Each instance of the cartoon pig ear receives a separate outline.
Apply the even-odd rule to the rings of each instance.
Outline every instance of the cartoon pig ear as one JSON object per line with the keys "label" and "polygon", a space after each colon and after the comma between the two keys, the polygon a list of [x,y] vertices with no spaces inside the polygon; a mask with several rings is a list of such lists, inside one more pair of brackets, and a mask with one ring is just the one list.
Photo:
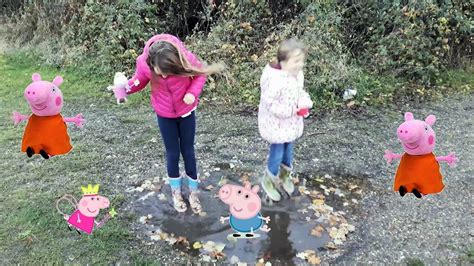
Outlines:
{"label": "cartoon pig ear", "polygon": [[56,76],[53,81],[53,84],[57,86],[58,88],[63,82],[63,78],[60,76]]}
{"label": "cartoon pig ear", "polygon": [[32,76],[32,81],[41,81],[41,77],[39,73],[34,73]]}
{"label": "cartoon pig ear", "polygon": [[406,112],[404,116],[405,120],[405,121],[414,120],[414,117],[412,113],[410,112]]}
{"label": "cartoon pig ear", "polygon": [[258,185],[255,185],[254,187],[253,185],[252,192],[257,193],[258,193],[259,189],[260,189]]}
{"label": "cartoon pig ear", "polygon": [[431,126],[435,123],[436,119],[437,118],[433,115],[428,115],[425,120],[425,122]]}
{"label": "cartoon pig ear", "polygon": [[244,185],[245,189],[250,190],[251,189],[251,185],[250,182],[246,181],[245,180]]}

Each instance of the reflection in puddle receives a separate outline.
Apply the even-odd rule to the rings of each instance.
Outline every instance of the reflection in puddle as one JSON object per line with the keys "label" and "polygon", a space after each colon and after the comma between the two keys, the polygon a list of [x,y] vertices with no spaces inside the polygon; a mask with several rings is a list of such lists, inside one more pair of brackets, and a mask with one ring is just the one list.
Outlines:
{"label": "reflection in puddle", "polygon": [[[330,240],[326,231],[319,237],[310,235],[311,229],[318,225],[312,210],[305,213],[297,211],[307,207],[311,204],[311,199],[305,195],[296,196],[289,199],[284,199],[280,202],[270,206],[263,205],[261,212],[263,216],[270,216],[270,232],[256,231],[261,237],[250,239],[241,239],[229,241],[227,237],[234,232],[227,221],[223,224],[219,220],[221,216],[229,216],[229,208],[215,196],[219,188],[215,187],[210,191],[201,189],[200,198],[206,216],[193,215],[190,209],[185,213],[179,214],[173,208],[169,198],[170,190],[168,186],[164,185],[160,193],[164,193],[168,198],[161,202],[155,194],[144,200],[138,200],[133,203],[132,211],[141,216],[150,214],[154,217],[147,223],[155,228],[159,228],[164,232],[178,236],[186,237],[191,244],[197,241],[202,242],[212,241],[218,243],[225,243],[227,247],[223,250],[229,263],[231,256],[237,256],[241,262],[254,263],[262,258],[273,263],[282,263],[289,264],[303,262],[296,258],[296,254],[305,250],[317,250],[325,245]],[[202,181],[201,186],[205,187],[211,184],[215,185],[219,181],[212,181],[208,179]],[[182,192],[187,199],[187,191]],[[240,183],[237,179],[230,182]],[[197,251],[190,254],[198,255]],[[149,230],[148,227],[142,230]]]}

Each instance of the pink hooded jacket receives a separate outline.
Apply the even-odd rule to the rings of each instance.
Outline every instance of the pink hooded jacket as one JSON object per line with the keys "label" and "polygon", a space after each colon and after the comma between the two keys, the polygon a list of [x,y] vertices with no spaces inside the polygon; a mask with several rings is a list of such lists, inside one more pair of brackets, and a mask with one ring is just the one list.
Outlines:
{"label": "pink hooded jacket", "polygon": [[[159,116],[169,118],[178,118],[190,112],[197,107],[200,95],[207,78],[206,75],[199,75],[191,77],[171,75],[164,78],[162,76],[152,77],[152,71],[147,64],[148,51],[151,45],[157,41],[167,41],[178,47],[183,53],[191,64],[196,67],[201,67],[201,64],[195,55],[186,49],[183,43],[175,36],[167,34],[159,34],[147,41],[142,54],[136,58],[136,71],[133,77],[129,80],[128,84],[132,89],[126,93],[131,94],[137,92],[145,88],[147,84],[151,81],[151,103],[155,111]],[[193,104],[187,105],[183,100],[186,93],[190,93],[194,95],[196,99]],[[138,85],[135,84],[138,79]]]}

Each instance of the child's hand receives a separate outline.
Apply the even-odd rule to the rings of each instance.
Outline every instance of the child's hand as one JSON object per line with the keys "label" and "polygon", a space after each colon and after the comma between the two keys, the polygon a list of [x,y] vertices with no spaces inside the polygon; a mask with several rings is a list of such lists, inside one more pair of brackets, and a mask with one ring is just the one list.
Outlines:
{"label": "child's hand", "polygon": [[127,101],[126,95],[127,97],[126,88],[124,87],[116,87],[114,88],[113,89],[114,95],[117,100],[117,104],[126,103]]}
{"label": "child's hand", "polygon": [[299,109],[297,112],[298,117],[299,116],[303,116],[305,118],[309,116],[309,109],[307,108],[301,108],[303,109]]}
{"label": "child's hand", "polygon": [[270,217],[268,216],[266,217],[262,217],[262,221],[263,220],[268,224],[270,221]]}
{"label": "child's hand", "polygon": [[194,95],[190,93],[186,93],[186,94],[183,99],[184,102],[189,105],[194,103],[195,101],[195,97]]}

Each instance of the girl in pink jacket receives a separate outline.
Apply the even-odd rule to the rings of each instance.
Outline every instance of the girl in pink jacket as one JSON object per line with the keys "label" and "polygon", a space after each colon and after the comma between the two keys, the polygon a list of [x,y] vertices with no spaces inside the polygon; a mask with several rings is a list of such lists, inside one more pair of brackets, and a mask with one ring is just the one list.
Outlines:
{"label": "girl in pink jacket", "polygon": [[278,201],[282,198],[277,189],[281,183],[286,192],[290,195],[294,192],[294,184],[291,176],[293,152],[293,142],[302,135],[304,126],[303,117],[307,115],[308,109],[312,107],[312,102],[308,94],[303,89],[304,78],[302,71],[307,50],[305,46],[294,39],[283,41],[278,50],[277,62],[269,64],[264,68],[260,81],[261,87],[261,95],[258,114],[258,126],[261,137],[270,143],[270,149],[268,160],[267,168],[261,183],[263,189],[271,200]]}
{"label": "girl in pink jacket", "polygon": [[196,126],[196,120],[195,113],[203,87],[206,81],[206,75],[216,73],[222,70],[223,66],[218,64],[203,66],[194,54],[187,50],[183,43],[175,36],[167,34],[159,34],[147,41],[142,54],[136,59],[136,73],[128,82],[129,91],[124,88],[115,88],[114,91],[117,98],[123,99],[126,94],[131,94],[142,90],[150,81],[151,85],[151,103],[156,113],[159,126],[166,150],[167,170],[171,188],[174,208],[179,212],[185,212],[187,208],[181,193],[182,178],[179,172],[179,158],[181,153],[184,160],[187,184],[191,192],[189,197],[190,207],[194,213],[200,213],[202,209],[197,195],[198,185],[194,145]]}

